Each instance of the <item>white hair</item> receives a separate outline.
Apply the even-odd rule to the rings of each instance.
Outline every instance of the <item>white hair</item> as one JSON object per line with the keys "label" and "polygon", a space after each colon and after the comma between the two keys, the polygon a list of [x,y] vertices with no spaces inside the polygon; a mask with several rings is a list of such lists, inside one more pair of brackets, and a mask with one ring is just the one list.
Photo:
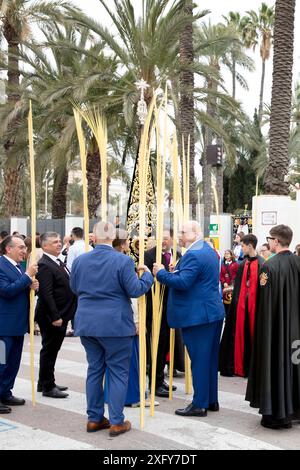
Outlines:
{"label": "white hair", "polygon": [[103,240],[112,241],[116,238],[116,230],[113,224],[109,222],[105,222],[101,221],[94,226],[94,230],[93,231],[97,240],[105,241]]}

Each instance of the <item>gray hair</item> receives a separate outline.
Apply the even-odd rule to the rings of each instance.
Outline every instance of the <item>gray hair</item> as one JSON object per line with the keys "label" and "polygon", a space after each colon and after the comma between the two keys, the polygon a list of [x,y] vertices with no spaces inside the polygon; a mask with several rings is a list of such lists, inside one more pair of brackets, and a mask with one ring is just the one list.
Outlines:
{"label": "gray hair", "polygon": [[60,237],[60,235],[56,232],[46,232],[40,236],[40,240],[41,246],[46,245],[49,240],[50,239]]}

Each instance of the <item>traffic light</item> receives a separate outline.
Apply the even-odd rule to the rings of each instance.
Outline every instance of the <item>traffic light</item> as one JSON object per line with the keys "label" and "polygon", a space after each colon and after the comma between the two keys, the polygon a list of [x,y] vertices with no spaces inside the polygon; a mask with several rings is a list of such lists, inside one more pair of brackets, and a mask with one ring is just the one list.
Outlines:
{"label": "traffic light", "polygon": [[213,166],[222,166],[223,164],[223,156],[222,147],[219,145],[208,145],[206,149],[206,151],[207,163]]}

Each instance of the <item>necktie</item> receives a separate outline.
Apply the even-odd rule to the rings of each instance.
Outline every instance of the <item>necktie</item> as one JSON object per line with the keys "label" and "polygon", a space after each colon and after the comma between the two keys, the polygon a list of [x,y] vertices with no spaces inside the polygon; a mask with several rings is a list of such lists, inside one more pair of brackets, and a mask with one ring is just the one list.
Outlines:
{"label": "necktie", "polygon": [[66,274],[67,274],[69,277],[70,273],[68,269],[60,259],[58,257],[57,261],[61,270]]}
{"label": "necktie", "polygon": [[20,264],[16,264],[15,266],[19,271],[22,275],[23,274],[22,269]]}
{"label": "necktie", "polygon": [[163,254],[163,258],[164,264],[167,268],[168,270],[171,260],[171,253],[167,252],[166,252],[164,253]]}

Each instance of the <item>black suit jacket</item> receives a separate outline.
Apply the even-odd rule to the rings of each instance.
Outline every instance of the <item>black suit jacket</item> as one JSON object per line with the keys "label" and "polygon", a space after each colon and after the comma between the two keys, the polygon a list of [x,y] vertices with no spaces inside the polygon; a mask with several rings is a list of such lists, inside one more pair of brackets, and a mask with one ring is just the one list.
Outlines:
{"label": "black suit jacket", "polygon": [[36,310],[36,321],[39,322],[47,321],[51,323],[62,318],[65,325],[66,323],[74,317],[77,306],[77,299],[73,292],[71,291],[69,283],[69,274],[65,271],[54,261],[46,255],[44,254],[38,264],[39,269],[36,276],[39,282],[38,300]]}

